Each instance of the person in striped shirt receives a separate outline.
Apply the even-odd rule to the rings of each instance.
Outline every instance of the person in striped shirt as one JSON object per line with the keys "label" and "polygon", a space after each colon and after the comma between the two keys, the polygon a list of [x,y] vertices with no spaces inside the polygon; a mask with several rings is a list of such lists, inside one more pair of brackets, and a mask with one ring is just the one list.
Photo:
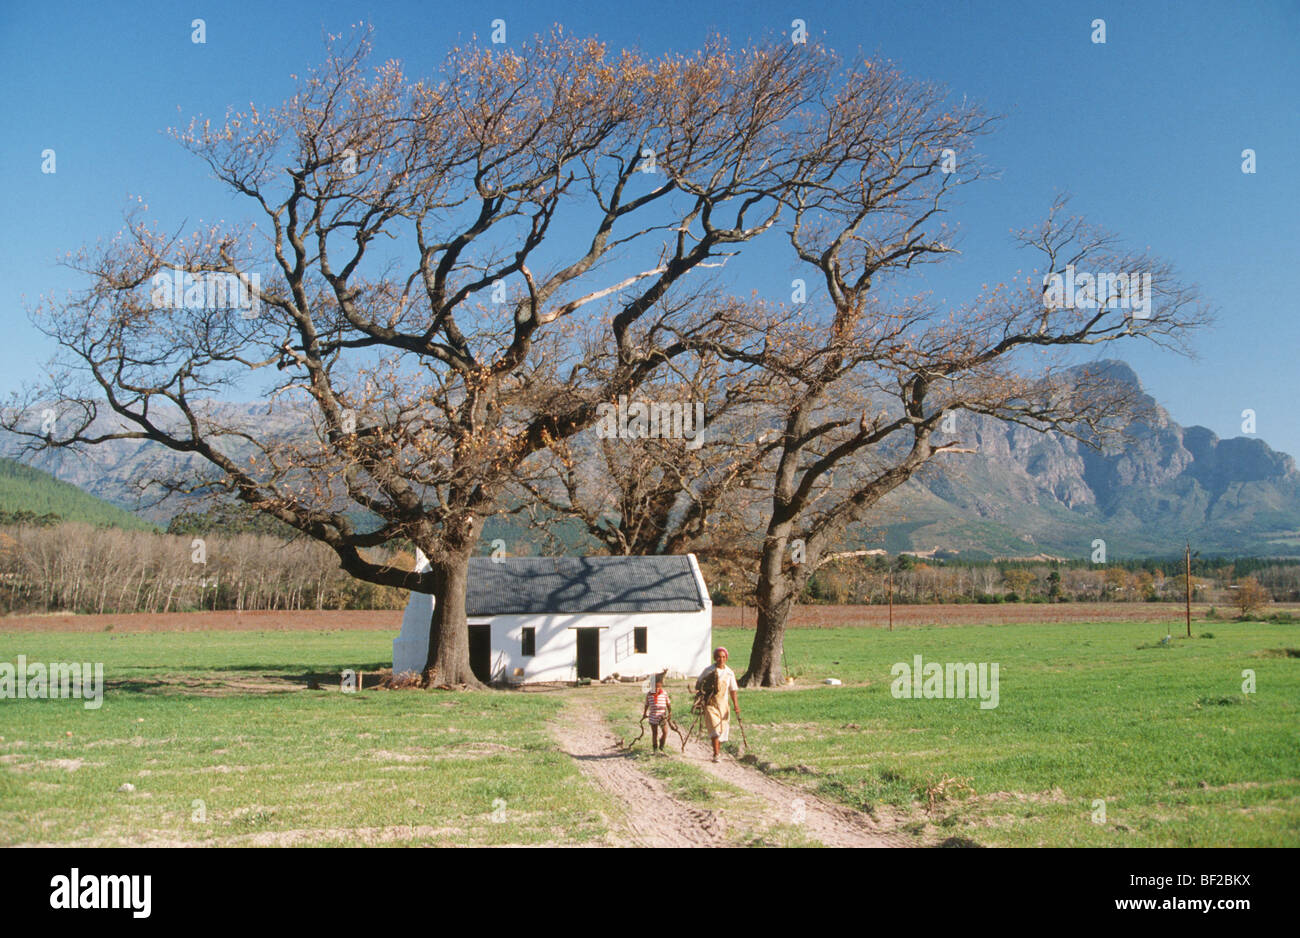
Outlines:
{"label": "person in striped shirt", "polygon": [[652,748],[664,752],[671,715],[671,702],[663,683],[663,674],[656,675],[654,690],[647,692],[642,718],[648,718],[652,735]]}

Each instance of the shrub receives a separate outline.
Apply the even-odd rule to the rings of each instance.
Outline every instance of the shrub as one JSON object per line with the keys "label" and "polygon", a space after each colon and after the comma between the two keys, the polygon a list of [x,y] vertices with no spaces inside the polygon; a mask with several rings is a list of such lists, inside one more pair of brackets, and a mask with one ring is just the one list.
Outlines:
{"label": "shrub", "polygon": [[1246,618],[1251,616],[1270,601],[1271,597],[1267,590],[1252,576],[1248,576],[1240,581],[1234,596],[1234,603],[1241,618]]}

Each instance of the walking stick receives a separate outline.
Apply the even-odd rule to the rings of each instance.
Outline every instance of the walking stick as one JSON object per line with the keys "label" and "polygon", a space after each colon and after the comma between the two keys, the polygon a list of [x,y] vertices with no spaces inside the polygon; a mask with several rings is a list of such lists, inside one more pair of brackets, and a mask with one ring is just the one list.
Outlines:
{"label": "walking stick", "polygon": [[682,742],[682,750],[684,754],[686,745],[694,731],[695,724],[694,719],[688,726],[688,730],[686,735]]}
{"label": "walking stick", "polygon": [[694,732],[696,727],[699,723],[701,718],[701,714],[697,712],[691,724],[685,737],[682,741],[682,752],[684,753],[689,740]]}
{"label": "walking stick", "polygon": [[743,721],[739,710],[735,708],[735,713],[742,735],[742,741],[745,749],[747,752],[748,746]]}

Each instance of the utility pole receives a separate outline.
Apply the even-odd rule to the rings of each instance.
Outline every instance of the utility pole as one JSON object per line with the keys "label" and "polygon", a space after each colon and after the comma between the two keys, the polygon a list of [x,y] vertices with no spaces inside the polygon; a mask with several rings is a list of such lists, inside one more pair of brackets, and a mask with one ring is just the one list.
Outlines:
{"label": "utility pole", "polygon": [[1190,542],[1186,544],[1185,559],[1185,565],[1186,585],[1185,589],[1186,607],[1186,619],[1187,637],[1191,639],[1191,612],[1190,608],[1191,586],[1190,547]]}
{"label": "utility pole", "polygon": [[889,631],[892,632],[893,614],[892,616],[893,596],[893,568],[891,563],[888,573],[888,599]]}

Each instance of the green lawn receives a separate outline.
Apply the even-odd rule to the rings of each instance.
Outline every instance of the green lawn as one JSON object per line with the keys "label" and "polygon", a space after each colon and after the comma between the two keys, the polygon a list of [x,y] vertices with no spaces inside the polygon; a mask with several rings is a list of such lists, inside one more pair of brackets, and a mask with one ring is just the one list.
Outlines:
{"label": "green lawn", "polygon": [[[1195,637],[1160,646],[1166,627],[1139,623],[918,628],[890,633],[877,630],[794,630],[787,635],[787,661],[801,679],[797,689],[742,693],[750,744],[761,757],[787,769],[803,764],[818,774],[783,773],[793,782],[864,809],[906,811],[917,827],[926,823],[988,845],[1300,846],[1300,656],[1300,626],[1217,622],[1194,626]],[[896,699],[891,692],[891,666],[920,654],[925,662],[999,662],[999,706],[982,710],[977,699]],[[945,776],[966,779],[978,796],[944,800],[927,814],[924,791]],[[717,630],[739,668],[747,658],[752,632]],[[1242,694],[1243,669],[1255,671],[1256,692]],[[814,685],[824,677],[838,677],[845,686]]]}
{"label": "green lawn", "polygon": [[[1157,645],[1164,627],[1127,623],[864,630],[793,630],[787,637],[788,662],[800,681],[793,689],[741,691],[750,749],[775,775],[910,827],[928,843],[950,835],[987,845],[1300,845],[1300,656],[1300,626],[1217,622],[1196,627],[1215,636]],[[605,843],[607,818],[618,813],[557,748],[548,730],[568,695],[596,692],[615,732],[633,733],[640,710],[635,686],[544,693],[338,692],[340,669],[376,670],[388,658],[391,637],[379,632],[44,634],[0,632],[0,661],[101,661],[109,687],[101,710],[84,710],[81,701],[0,700],[0,843],[397,844]],[[894,699],[890,666],[918,654],[928,662],[999,662],[999,707],[982,711],[978,700]],[[693,767],[645,757],[642,764],[683,798],[723,809],[746,797]],[[975,797],[948,797],[927,813],[924,790],[946,775],[970,781]],[[753,633],[719,629],[739,671]],[[1242,694],[1242,669],[1255,670],[1256,691]],[[679,723],[690,700],[674,689]],[[1095,824],[1095,799],[1105,801],[1105,821]],[[820,679],[834,676],[845,686],[822,686]],[[326,689],[303,689],[314,676]]]}
{"label": "green lawn", "polygon": [[[270,632],[59,635],[0,634],[0,660],[15,660],[17,648],[31,660],[103,660],[109,689],[101,710],[85,710],[80,701],[0,700],[0,843],[432,844],[585,843],[601,840],[607,806],[581,779],[571,759],[556,751],[546,725],[562,704],[556,694],[451,694],[368,690],[353,694],[302,688],[304,674],[378,665],[392,637],[372,632]],[[117,791],[127,781],[136,791]]]}

